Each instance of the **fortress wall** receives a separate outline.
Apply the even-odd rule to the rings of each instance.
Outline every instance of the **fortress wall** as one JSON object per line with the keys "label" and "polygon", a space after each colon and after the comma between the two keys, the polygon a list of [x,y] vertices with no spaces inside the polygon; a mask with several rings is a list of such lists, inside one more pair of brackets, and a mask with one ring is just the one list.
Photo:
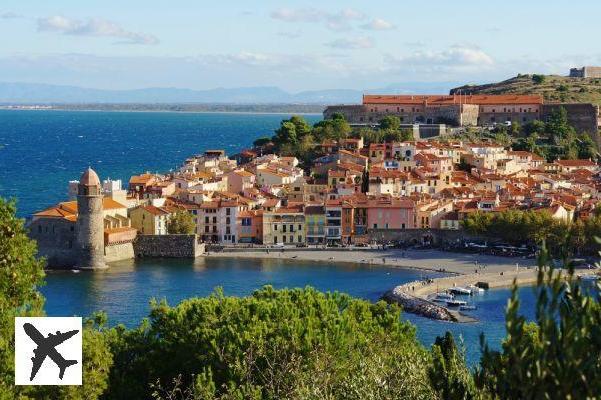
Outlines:
{"label": "fortress wall", "polygon": [[194,234],[192,235],[138,235],[133,245],[134,252],[135,256],[140,258],[145,257],[191,258],[196,258],[204,253],[204,244],[198,242],[198,236]]}
{"label": "fortress wall", "polygon": [[29,236],[37,242],[38,256],[46,258],[48,268],[72,268],[77,264],[78,258],[78,254],[76,250],[75,224],[66,220],[56,219],[41,219],[33,222],[29,225]]}
{"label": "fortress wall", "polygon": [[334,113],[341,113],[349,123],[368,123],[367,112],[367,108],[362,105],[339,105],[335,106],[327,106],[323,113],[325,119],[331,119]]}
{"label": "fortress wall", "polygon": [[132,242],[128,242],[124,243],[110,244],[105,247],[105,262],[108,263],[125,260],[131,259],[135,258],[134,248]]}
{"label": "fortress wall", "polygon": [[562,107],[566,110],[569,124],[573,126],[578,133],[588,133],[596,143],[598,147],[601,146],[601,140],[599,136],[599,107],[600,106],[588,103],[558,103],[554,104],[544,104],[542,108],[542,120],[547,121],[551,114]]}

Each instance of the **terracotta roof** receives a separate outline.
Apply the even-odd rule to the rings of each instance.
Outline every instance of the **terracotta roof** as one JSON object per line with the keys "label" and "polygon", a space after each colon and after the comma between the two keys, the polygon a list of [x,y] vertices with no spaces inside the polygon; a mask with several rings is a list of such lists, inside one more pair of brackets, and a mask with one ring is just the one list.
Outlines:
{"label": "terracotta roof", "polygon": [[419,105],[423,104],[434,105],[472,104],[485,105],[524,104],[543,104],[542,96],[538,95],[444,95],[363,95],[363,104],[406,104]]}
{"label": "terracotta roof", "polygon": [[588,159],[579,159],[577,160],[557,160],[556,163],[562,166],[567,167],[591,167],[596,166],[596,163]]}
{"label": "terracotta roof", "polygon": [[90,168],[88,168],[82,175],[79,182],[81,185],[90,186],[101,186],[100,181],[98,176],[96,172]]}

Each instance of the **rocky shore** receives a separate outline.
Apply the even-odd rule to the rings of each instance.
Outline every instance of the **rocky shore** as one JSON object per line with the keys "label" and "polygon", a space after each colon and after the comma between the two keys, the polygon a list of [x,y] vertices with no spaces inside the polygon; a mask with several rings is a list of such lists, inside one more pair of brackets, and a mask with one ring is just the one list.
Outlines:
{"label": "rocky shore", "polygon": [[397,287],[385,293],[383,297],[384,300],[390,303],[395,303],[402,306],[403,311],[412,313],[433,319],[444,321],[459,322],[457,316],[449,310],[443,307],[421,298],[413,296],[404,292]]}

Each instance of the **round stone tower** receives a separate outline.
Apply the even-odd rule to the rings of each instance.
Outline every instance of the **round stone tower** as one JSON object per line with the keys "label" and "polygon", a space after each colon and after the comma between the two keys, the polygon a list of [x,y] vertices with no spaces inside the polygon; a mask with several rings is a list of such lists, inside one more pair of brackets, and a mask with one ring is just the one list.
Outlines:
{"label": "round stone tower", "polygon": [[104,257],[104,230],[103,207],[103,197],[99,177],[90,167],[81,176],[78,186],[77,204],[78,208],[78,214],[76,226],[76,240],[78,256],[78,262],[77,267],[83,269],[97,269],[106,268]]}

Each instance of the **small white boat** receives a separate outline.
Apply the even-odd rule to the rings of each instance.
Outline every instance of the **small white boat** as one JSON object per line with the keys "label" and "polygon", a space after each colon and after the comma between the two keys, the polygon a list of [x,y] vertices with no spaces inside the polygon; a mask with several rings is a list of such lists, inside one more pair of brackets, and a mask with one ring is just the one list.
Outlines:
{"label": "small white boat", "polygon": [[466,301],[453,299],[454,300],[447,300],[446,302],[447,306],[454,307],[467,305],[467,303]]}
{"label": "small white boat", "polygon": [[471,290],[468,289],[463,287],[453,287],[447,290],[453,294],[462,295],[469,295],[471,294]]}
{"label": "small white boat", "polygon": [[588,274],[586,275],[581,275],[580,278],[583,281],[596,281],[600,278],[598,277],[600,276],[592,274]]}
{"label": "small white boat", "polygon": [[447,300],[451,300],[455,297],[452,294],[443,292],[436,293],[435,300],[445,301]]}
{"label": "small white boat", "polygon": [[470,291],[472,295],[477,294],[479,294],[484,293],[484,289],[481,288],[474,285],[467,286],[467,289],[470,290]]}
{"label": "small white boat", "polygon": [[458,308],[462,311],[468,311],[475,310],[478,308],[474,305],[463,305]]}

